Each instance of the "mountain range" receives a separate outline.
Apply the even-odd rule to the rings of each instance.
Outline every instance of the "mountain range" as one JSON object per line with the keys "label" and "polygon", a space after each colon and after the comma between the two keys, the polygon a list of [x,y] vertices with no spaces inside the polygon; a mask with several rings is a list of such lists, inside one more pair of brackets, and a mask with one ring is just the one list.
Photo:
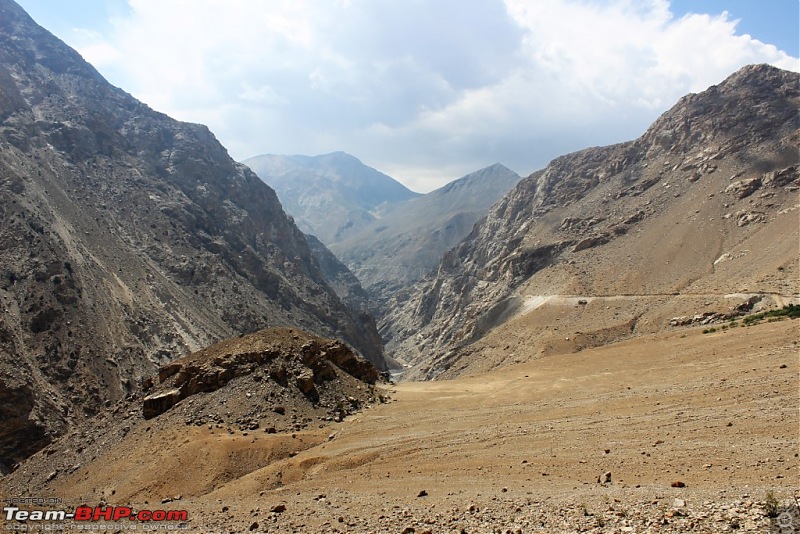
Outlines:
{"label": "mountain range", "polygon": [[[267,168],[293,183],[307,179],[312,195],[285,212],[275,191],[247,166],[234,161],[206,127],[174,121],[109,84],[73,50],[34,23],[12,0],[0,0],[0,471],[0,494],[8,527],[37,526],[29,510],[45,498],[71,512],[75,503],[127,512],[160,508],[184,513],[182,521],[141,526],[198,529],[203,532],[456,531],[766,531],[795,518],[797,478],[797,318],[800,314],[800,112],[800,75],[765,65],[748,65],[702,93],[686,95],[635,140],[563,155],[523,179],[498,163],[420,196],[342,152],[317,157],[269,156]],[[315,224],[334,231],[324,238],[307,235]]]}
{"label": "mountain range", "polygon": [[330,248],[357,277],[377,306],[376,313],[380,315],[383,304],[394,292],[402,291],[424,276],[435,270],[443,254],[469,234],[475,222],[485,215],[491,206],[513,187],[521,178],[514,172],[500,164],[495,164],[455,180],[438,189],[400,204],[380,218],[366,225],[359,231],[337,242],[329,244]]}
{"label": "mountain range", "polygon": [[140,382],[165,362],[215,341],[270,326],[296,327],[345,340],[381,369],[386,368],[380,339],[372,318],[346,307],[327,283],[303,234],[284,212],[275,193],[247,167],[233,161],[206,126],[178,122],[153,110],[107,82],[74,51],[35,23],[11,0],[0,0],[0,213],[3,223],[0,235],[2,322],[0,326],[0,457],[6,468],[49,442],[80,419],[93,416],[105,406],[139,392]]}
{"label": "mountain range", "polygon": [[443,254],[469,234],[475,222],[485,215],[491,205],[498,200],[520,180],[520,176],[499,163],[471,173],[427,194],[413,193],[396,180],[362,163],[355,157],[342,152],[316,156],[298,156],[262,155],[244,160],[265,182],[275,189],[284,207],[303,230],[319,239],[354,273],[369,296],[372,312],[380,315],[383,303],[396,291],[401,291],[436,268]]}
{"label": "mountain range", "polygon": [[579,151],[558,158],[525,179],[497,203],[464,240],[445,254],[435,274],[414,286],[413,293],[394,300],[384,314],[387,352],[410,367],[408,376],[422,378],[453,376],[556,352],[573,351],[670,328],[672,317],[721,313],[749,298],[762,299],[762,307],[779,306],[798,301],[798,149],[800,87],[798,74],[763,65],[745,67],[715,87],[683,98],[635,141]]}
{"label": "mountain range", "polygon": [[394,179],[364,164],[354,156],[341,151],[317,156],[264,154],[243,160],[257,175],[274,189],[287,212],[293,216],[300,229],[315,236],[328,246],[356,232],[396,205],[419,196]]}

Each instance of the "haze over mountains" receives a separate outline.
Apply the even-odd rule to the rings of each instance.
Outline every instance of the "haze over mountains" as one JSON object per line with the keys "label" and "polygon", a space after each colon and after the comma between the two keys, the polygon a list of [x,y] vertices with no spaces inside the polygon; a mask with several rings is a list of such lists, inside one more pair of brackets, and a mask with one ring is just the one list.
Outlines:
{"label": "haze over mountains", "polygon": [[267,183],[275,189],[282,203],[303,230],[319,238],[356,276],[370,296],[373,312],[380,314],[381,304],[394,292],[402,289],[435,269],[445,251],[454,246],[470,232],[474,223],[488,211],[489,207],[522,178],[501,164],[495,164],[455,180],[432,192],[422,195],[411,192],[394,179],[363,164],[353,156],[339,152],[318,156],[294,156],[260,155],[244,161]]}
{"label": "haze over mountains", "polygon": [[318,156],[295,155],[291,156],[266,154],[249,158],[243,162],[276,191],[286,211],[292,215],[300,228],[305,232],[314,235],[328,246],[350,235],[376,219],[384,212],[409,199],[419,196],[392,178],[364,164],[355,157],[342,151]]}
{"label": "haze over mountains", "polygon": [[443,254],[468,235],[476,221],[485,215],[491,206],[515,185],[521,178],[514,172],[500,164],[495,164],[458,179],[436,190],[398,205],[382,217],[342,240],[329,245],[332,251],[350,268],[379,307],[396,291],[400,291],[436,268]]}
{"label": "haze over mountains", "polygon": [[[232,160],[206,127],[171,120],[109,84],[75,52],[33,22],[12,0],[0,0],[0,397],[0,499],[38,496],[147,509],[154,503],[191,511],[189,526],[204,531],[399,531],[502,530],[667,531],[770,528],[768,491],[789,492],[797,489],[797,330],[795,306],[768,320],[751,313],[800,304],[800,153],[800,75],[764,65],[748,66],[700,94],[686,95],[636,140],[567,154],[523,179],[498,163],[419,196],[343,152],[315,157],[263,156],[260,175]],[[332,241],[304,234],[261,178],[272,172],[294,198],[295,220]],[[380,373],[402,364],[403,378],[429,381],[377,385]]]}

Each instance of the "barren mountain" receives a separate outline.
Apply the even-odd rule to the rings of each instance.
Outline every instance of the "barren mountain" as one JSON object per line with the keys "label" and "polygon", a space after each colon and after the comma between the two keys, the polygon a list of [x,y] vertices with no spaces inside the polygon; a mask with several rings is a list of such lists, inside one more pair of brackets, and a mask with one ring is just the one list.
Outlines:
{"label": "barren mountain", "polygon": [[373,324],[347,308],[326,283],[302,233],[285,214],[274,192],[244,165],[235,163],[205,126],[181,123],[154,111],[108,83],[74,51],[32,21],[12,0],[0,0],[0,253],[2,317],[0,324],[0,461],[4,470],[46,444],[69,426],[134,393],[157,365],[218,340],[269,326],[299,327],[347,341],[379,367],[385,367],[379,338]]}
{"label": "barren mountain", "polygon": [[[384,324],[396,356],[408,365],[406,376],[441,380],[380,384],[378,370],[348,346],[347,342],[380,367],[385,365],[374,321],[364,310],[370,298],[347,269],[317,238],[306,238],[283,211],[274,192],[245,166],[233,162],[205,127],[175,122],[111,86],[73,51],[31,21],[11,0],[0,0],[0,419],[0,500],[7,504],[0,522],[4,530],[189,530],[199,532],[785,532],[800,526],[798,452],[798,305],[799,298],[800,76],[770,67],[751,65],[703,93],[684,97],[636,141],[564,155],[517,184],[439,263],[438,271],[409,289],[394,292]],[[452,184],[441,196],[460,199],[459,213],[473,213],[469,198],[493,186],[487,174]],[[124,510],[179,512],[177,521],[101,517]],[[419,242],[385,246],[405,253],[442,243],[419,226]],[[39,521],[33,514],[74,512],[79,506],[98,516],[96,521],[61,518]]]}
{"label": "barren mountain", "polygon": [[602,148],[591,148],[559,158],[522,181],[496,205],[463,242],[445,254],[436,274],[417,286],[410,297],[396,298],[385,319],[384,331],[390,339],[391,354],[413,368],[408,376],[433,378],[486,369],[547,354],[582,349],[635,335],[669,329],[672,317],[722,314],[754,297],[763,308],[798,301],[798,134],[800,93],[797,74],[762,65],[746,67],[705,92],[684,97],[635,141]]}
{"label": "barren mountain", "polygon": [[250,158],[244,161],[261,179],[274,188],[287,212],[292,215],[300,228],[305,232],[316,236],[328,246],[349,236],[397,205],[418,196],[394,179],[364,164],[353,156],[340,151],[328,154],[316,156],[295,155],[291,156],[266,154]]}
{"label": "barren mountain", "polygon": [[487,213],[488,209],[521,179],[517,174],[500,164],[493,165],[469,174],[425,195],[409,200],[350,236],[331,245],[331,249],[357,276],[379,309],[393,292],[402,290],[435,269],[444,253],[468,235],[476,221]]}

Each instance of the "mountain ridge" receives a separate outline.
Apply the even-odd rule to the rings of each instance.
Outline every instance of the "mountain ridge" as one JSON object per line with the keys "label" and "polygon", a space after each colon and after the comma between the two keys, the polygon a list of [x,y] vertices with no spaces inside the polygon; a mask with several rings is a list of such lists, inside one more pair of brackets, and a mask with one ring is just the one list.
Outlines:
{"label": "mountain ridge", "polygon": [[246,159],[242,162],[252,168],[261,179],[274,188],[289,212],[305,232],[314,235],[329,246],[374,220],[382,213],[396,205],[419,195],[389,176],[362,163],[357,157],[339,151],[316,156],[264,154]]}
{"label": "mountain ridge", "polygon": [[[764,65],[746,67],[701,94],[684,96],[636,141],[580,151],[554,159],[546,168],[527,177],[505,196],[460,244],[446,253],[436,274],[427,278],[406,298],[393,300],[384,322],[390,327],[382,331],[389,353],[412,367],[411,377],[453,376],[470,368],[485,369],[479,361],[488,342],[496,350],[502,334],[494,341],[479,342],[496,327],[508,338],[512,330],[497,327],[517,315],[522,302],[537,295],[582,295],[671,294],[707,284],[722,296],[759,290],[792,295],[798,292],[790,273],[796,272],[796,249],[760,230],[771,225],[797,235],[786,221],[797,185],[797,74]],[[776,250],[779,283],[771,272],[750,271],[744,289],[714,273],[734,263],[713,263],[727,253],[738,254],[737,247],[757,233]],[[670,318],[630,309],[617,312],[626,320],[609,318],[601,328],[619,329],[620,335],[665,324]],[[521,334],[516,358],[529,358],[535,346],[546,352],[550,346],[568,347],[553,329],[545,340]],[[772,265],[776,262],[759,252],[752,265]],[[686,313],[674,302],[658,304],[663,310]],[[668,225],[669,231],[654,226],[655,220]],[[661,243],[650,255],[648,243]],[[656,261],[666,262],[667,268],[656,269]],[[643,312],[650,326],[644,327]]]}
{"label": "mountain ridge", "polygon": [[491,205],[522,178],[499,162],[454,180],[444,186],[399,205],[379,219],[370,223],[358,232],[330,246],[331,250],[353,271],[376,304],[372,311],[379,314],[379,309],[394,292],[403,292],[414,282],[435,269],[443,254],[470,233],[475,222],[485,214]]}
{"label": "mountain ridge", "polygon": [[177,122],[153,110],[107,82],[73,50],[39,26],[11,0],[0,0],[0,214],[4,223],[0,233],[3,317],[0,329],[0,458],[4,470],[52,440],[75,422],[135,393],[141,380],[167,360],[225,338],[269,326],[302,327],[320,335],[344,339],[380,368],[386,367],[376,327],[345,306],[326,283],[302,233],[285,214],[274,191],[245,166],[234,162],[206,126]]}

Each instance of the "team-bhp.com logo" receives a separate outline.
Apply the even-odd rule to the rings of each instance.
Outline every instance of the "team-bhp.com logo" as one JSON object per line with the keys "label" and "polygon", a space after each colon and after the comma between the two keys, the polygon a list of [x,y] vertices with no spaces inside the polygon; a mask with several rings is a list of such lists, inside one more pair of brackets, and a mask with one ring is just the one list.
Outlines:
{"label": "team-bhp.com logo", "polygon": [[131,507],[121,506],[95,507],[83,506],[77,507],[74,512],[68,512],[64,510],[24,510],[14,506],[5,506],[3,510],[6,521],[32,522],[45,521],[59,521],[72,520],[76,522],[121,521],[126,520],[144,522],[165,522],[186,521],[189,513],[185,510],[146,510],[134,511]]}

